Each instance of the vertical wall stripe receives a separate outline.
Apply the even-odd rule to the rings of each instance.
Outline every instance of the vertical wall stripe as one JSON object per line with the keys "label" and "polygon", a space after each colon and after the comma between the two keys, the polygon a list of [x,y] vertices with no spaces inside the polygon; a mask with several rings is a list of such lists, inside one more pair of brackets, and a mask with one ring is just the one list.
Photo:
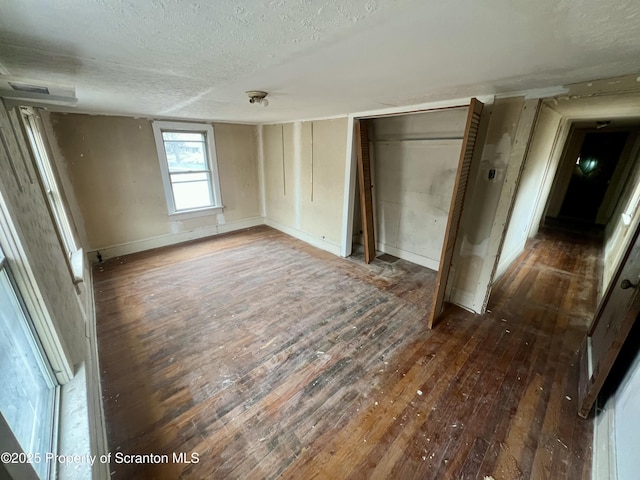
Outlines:
{"label": "vertical wall stripe", "polygon": [[310,199],[312,203],[314,200],[314,122],[311,122],[311,177],[310,181],[311,185],[311,188]]}
{"label": "vertical wall stripe", "polygon": [[263,125],[257,125],[257,142],[258,172],[259,194],[259,209],[261,217],[266,217],[266,200],[265,177],[265,164],[264,141],[264,129]]}
{"label": "vertical wall stripe", "polygon": [[283,184],[283,193],[286,197],[286,171],[285,164],[284,133],[284,124],[282,124],[281,127],[281,140],[282,162]]}
{"label": "vertical wall stripe", "polygon": [[300,229],[302,206],[301,184],[302,154],[302,135],[303,125],[300,121],[293,124],[293,176],[294,174],[292,189],[294,208],[295,227]]}

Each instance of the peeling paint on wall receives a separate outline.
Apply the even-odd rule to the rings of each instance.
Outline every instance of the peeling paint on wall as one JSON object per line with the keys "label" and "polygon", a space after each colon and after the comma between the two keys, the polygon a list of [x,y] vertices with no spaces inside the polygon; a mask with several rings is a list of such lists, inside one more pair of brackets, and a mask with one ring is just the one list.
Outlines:
{"label": "peeling paint on wall", "polygon": [[[169,217],[160,172],[160,167],[150,122],[134,118],[51,113],[50,118],[60,152],[67,160],[66,173],[81,212],[88,242],[87,250],[104,250],[116,246],[143,242],[163,237],[208,229],[214,233],[220,219],[214,213],[188,218]],[[225,222],[240,222],[260,216],[256,126],[215,123],[215,138]]]}
{"label": "peeling paint on wall", "polygon": [[[473,311],[479,312],[484,308],[482,301],[489,286],[497,252],[504,226],[495,225],[496,215],[499,209],[505,207],[499,203],[506,200],[501,197],[508,169],[513,158],[514,148],[522,114],[526,106],[523,96],[505,99],[499,99],[483,114],[485,123],[486,134],[480,160],[476,166],[472,165],[471,178],[462,218],[454,263],[453,279],[451,281],[451,301]],[[489,172],[495,170],[495,179],[488,180]]]}

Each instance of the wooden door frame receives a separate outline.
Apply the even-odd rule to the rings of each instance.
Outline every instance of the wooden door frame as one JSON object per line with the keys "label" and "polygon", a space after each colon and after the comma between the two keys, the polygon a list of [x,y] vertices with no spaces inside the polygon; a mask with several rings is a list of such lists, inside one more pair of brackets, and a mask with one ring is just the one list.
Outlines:
{"label": "wooden door frame", "polygon": [[[580,351],[580,358],[578,364],[579,371],[578,390],[578,415],[582,417],[587,418],[595,403],[599,393],[611,371],[619,353],[636,320],[637,313],[635,314],[628,309],[625,313],[624,318],[619,319],[619,330],[614,340],[611,348],[607,350],[601,362],[594,364],[591,355],[591,340],[613,295],[614,290],[620,288],[623,271],[632,254],[640,236],[640,223],[636,223],[634,232],[625,246],[625,252],[609,284],[605,293],[600,301],[588,330],[585,335]],[[634,298],[630,305],[637,305],[640,300],[640,292],[636,291],[640,287],[635,287],[633,291]]]}
{"label": "wooden door frame", "polygon": [[[349,133],[347,141],[347,169],[345,179],[345,191],[349,193],[345,197],[345,208],[343,218],[343,242],[341,246],[341,255],[345,257],[349,256],[352,250],[353,222],[355,203],[355,192],[357,187],[361,190],[368,188],[363,180],[362,163],[363,150],[358,143],[361,139],[361,122],[368,120],[390,116],[408,115],[460,108],[467,108],[468,112],[456,178],[456,182],[452,194],[451,211],[448,219],[438,273],[434,302],[427,326],[432,329],[441,302],[437,307],[435,300],[440,297],[444,298],[452,253],[446,254],[445,250],[447,239],[455,245],[461,215],[452,222],[452,216],[455,205],[458,189],[467,190],[467,181],[462,186],[459,181],[463,159],[468,146],[468,132],[474,115],[481,115],[486,99],[481,100],[472,96],[468,101],[462,104],[454,103],[407,111],[398,111],[367,115],[355,115],[349,117]],[[367,238],[374,238],[372,222],[368,222],[363,218],[364,223],[369,223]],[[368,264],[375,256],[375,242],[374,251],[365,256],[365,260]],[[362,208],[362,215],[373,212],[373,204],[367,208]],[[463,207],[464,195],[458,209],[460,214]],[[361,198],[361,202],[364,206],[365,200]],[[372,202],[371,195],[368,201]]]}
{"label": "wooden door frame", "polygon": [[370,141],[368,120],[364,119],[355,119],[356,137],[358,141],[356,148],[360,206],[365,263],[370,264],[376,255],[375,225],[374,210],[372,192],[372,175],[370,151],[369,145]]}
{"label": "wooden door frame", "polygon": [[[392,107],[355,113],[347,115],[346,150],[344,184],[344,191],[342,215],[342,229],[340,245],[340,256],[347,257],[352,254],[353,227],[355,200],[355,194],[357,186],[357,168],[355,119],[370,119],[411,114],[423,113],[446,109],[468,107],[473,96],[455,99],[409,106]],[[493,94],[474,97],[485,104],[493,103],[494,98]],[[330,118],[345,118],[343,116]]]}

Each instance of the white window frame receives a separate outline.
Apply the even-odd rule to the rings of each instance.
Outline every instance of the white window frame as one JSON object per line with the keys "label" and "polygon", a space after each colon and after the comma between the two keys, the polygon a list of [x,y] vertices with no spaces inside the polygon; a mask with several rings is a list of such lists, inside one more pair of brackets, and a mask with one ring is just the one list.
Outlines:
{"label": "white window frame", "polygon": [[[219,213],[223,211],[215,145],[214,131],[212,125],[204,123],[197,123],[153,121],[152,124],[167,205],[169,216],[189,217]],[[162,132],[182,132],[204,134],[206,151],[209,170],[210,187],[212,194],[213,205],[191,209],[176,209],[163,136]]]}
{"label": "white window frame", "polygon": [[[25,327],[33,339],[32,346],[34,355],[41,357],[44,379],[49,382],[52,396],[47,424],[52,428],[47,431],[49,444],[53,453],[58,452],[59,423],[61,399],[60,393],[60,382],[56,375],[55,369],[47,355],[47,350],[38,333],[37,328],[32,320],[24,298],[14,275],[4,254],[2,246],[0,246],[0,274],[6,274],[14,296],[24,315]],[[10,426],[0,412],[0,452],[10,452],[19,454],[34,455],[32,451],[25,451],[16,438]],[[34,467],[27,462],[15,464],[3,462],[5,467],[11,478],[32,478],[36,480],[40,478]],[[57,462],[50,462],[42,473],[46,473],[46,479],[51,480],[57,478]],[[45,462],[44,455],[49,452],[40,452],[40,457],[38,463]],[[4,221],[3,210],[0,208],[0,221]],[[0,234],[3,234],[4,225],[0,223]],[[5,207],[1,203],[0,207]]]}
{"label": "white window frame", "polygon": [[46,139],[40,117],[36,111],[29,107],[19,107],[20,119],[24,128],[25,138],[30,149],[38,171],[39,176],[61,245],[66,255],[68,265],[74,285],[82,282],[84,273],[84,256],[83,251],[80,247],[70,220],[70,215],[66,207],[52,162],[49,148],[45,143]]}

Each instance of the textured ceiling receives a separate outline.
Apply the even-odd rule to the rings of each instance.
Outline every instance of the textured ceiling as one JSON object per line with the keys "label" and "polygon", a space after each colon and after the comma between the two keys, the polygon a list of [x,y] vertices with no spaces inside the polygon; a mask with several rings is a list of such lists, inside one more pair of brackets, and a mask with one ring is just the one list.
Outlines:
{"label": "textured ceiling", "polygon": [[[219,0],[0,0],[0,50],[1,78],[17,78],[40,84],[76,87],[77,111],[148,116],[252,122],[270,122],[329,116],[458,97],[527,90],[640,72],[640,3],[636,0],[461,0],[457,1],[409,0],[259,0],[253,1]],[[268,90],[270,106],[249,105],[245,90]]]}

